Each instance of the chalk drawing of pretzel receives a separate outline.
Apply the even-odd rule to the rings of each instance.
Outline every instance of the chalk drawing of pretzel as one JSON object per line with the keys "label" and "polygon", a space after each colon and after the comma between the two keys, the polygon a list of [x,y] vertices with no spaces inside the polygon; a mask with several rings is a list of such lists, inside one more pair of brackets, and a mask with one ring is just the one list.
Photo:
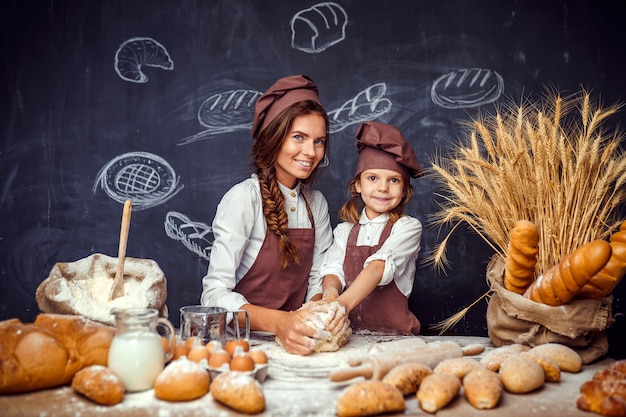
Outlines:
{"label": "chalk drawing of pretzel", "polygon": [[164,203],[180,191],[184,187],[179,185],[179,179],[168,162],[159,156],[145,152],[133,152],[120,155],[109,162],[98,173],[93,189],[94,195],[99,185],[113,200],[123,203],[129,198],[133,203],[133,210],[143,210]]}
{"label": "chalk drawing of pretzel", "polygon": [[352,99],[345,102],[342,106],[328,113],[330,124],[330,132],[333,133],[340,131],[351,125],[373,120],[390,111],[392,106],[391,101],[384,97],[386,90],[386,83],[377,83],[360,92]]}
{"label": "chalk drawing of pretzel", "polygon": [[179,212],[171,211],[167,213],[164,225],[166,233],[172,239],[181,241],[185,247],[205,260],[209,260],[214,238],[211,227],[204,223],[191,221],[188,217]]}
{"label": "chalk drawing of pretzel", "polygon": [[117,51],[115,56],[114,67],[118,75],[124,80],[136,83],[148,83],[148,78],[142,71],[142,66],[156,67],[171,71],[174,67],[174,63],[165,47],[155,40],[147,37],[135,37],[127,40],[121,44]]}

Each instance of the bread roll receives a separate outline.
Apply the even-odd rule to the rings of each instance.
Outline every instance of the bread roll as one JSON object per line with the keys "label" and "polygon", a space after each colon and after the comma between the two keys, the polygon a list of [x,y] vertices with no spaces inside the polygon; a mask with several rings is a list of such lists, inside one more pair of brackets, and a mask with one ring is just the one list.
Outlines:
{"label": "bread roll", "polygon": [[501,398],[503,387],[502,383],[498,374],[483,367],[470,371],[465,377],[462,382],[465,396],[470,404],[475,408],[480,409],[491,409],[497,406]]}
{"label": "bread roll", "polygon": [[115,373],[105,366],[99,365],[93,365],[82,369],[75,374],[72,380],[71,386],[74,391],[101,405],[114,405],[123,401],[125,389],[122,381]]}
{"label": "bread roll", "polygon": [[528,353],[531,355],[537,354],[546,357],[558,366],[561,371],[575,373],[581,371],[582,367],[582,359],[578,353],[568,346],[556,343],[546,343],[548,344],[539,345],[532,348]]}
{"label": "bread roll", "polygon": [[468,357],[459,357],[455,358],[450,358],[445,360],[441,362],[435,367],[433,371],[439,373],[450,373],[455,375],[461,380],[471,371],[477,369],[483,369],[486,367],[480,363],[477,359],[473,359]]}
{"label": "bread roll", "polygon": [[532,283],[534,279],[535,269],[537,261],[539,234],[537,228],[532,222],[525,220],[519,220],[515,225],[511,233],[505,267],[503,282],[505,288],[516,293],[523,294]]}
{"label": "bread roll", "polygon": [[480,363],[488,369],[494,371],[498,371],[502,362],[508,357],[513,355],[517,355],[522,352],[532,349],[528,346],[520,344],[512,344],[510,345],[501,346],[489,351],[480,359]]}
{"label": "bread roll", "polygon": [[417,390],[422,380],[433,372],[429,366],[417,363],[405,363],[394,367],[383,377],[382,381],[396,387],[404,395],[414,394]]}
{"label": "bread roll", "polygon": [[507,358],[501,363],[499,371],[501,381],[505,389],[511,393],[522,394],[533,391],[543,386],[545,379],[545,375],[543,370],[536,362],[529,358],[518,354]]}
{"label": "bread roll", "polygon": [[201,397],[209,392],[210,380],[210,375],[207,368],[196,362],[190,360],[183,356],[167,365],[167,366],[157,377],[154,384],[154,391],[156,398],[163,400],[172,402],[193,400]]}
{"label": "bread roll", "polygon": [[423,410],[430,413],[434,413],[447,406],[450,402],[456,398],[460,391],[461,387],[461,382],[459,378],[453,374],[443,373],[434,373],[424,378],[420,386],[416,396],[420,406]]}
{"label": "bread roll", "polygon": [[265,397],[260,383],[252,376],[247,373],[236,371],[228,371],[220,374],[213,380],[210,386],[210,392],[215,400],[234,410],[249,414],[256,414],[262,412],[265,408]]}
{"label": "bread roll", "polygon": [[15,318],[0,323],[0,394],[26,392],[68,384],[79,370],[90,365],[107,365],[109,348],[115,333],[113,328],[85,319],[79,316],[48,314],[40,314],[33,323],[23,323]]}
{"label": "bread roll", "polygon": [[544,372],[545,377],[545,381],[552,382],[556,382],[560,381],[561,377],[561,372],[559,367],[551,360],[545,356],[539,353],[535,353],[531,354],[528,352],[522,352],[520,355],[527,357],[533,360],[541,367]]}
{"label": "bread roll", "polygon": [[611,245],[603,240],[596,240],[581,246],[555,266],[538,278],[526,291],[523,295],[533,301],[553,306],[557,306],[565,304],[572,300],[585,284],[607,264],[611,255]]}
{"label": "bread roll", "polygon": [[337,417],[346,417],[369,416],[385,413],[394,413],[405,411],[405,401],[403,395],[398,389],[391,385],[377,380],[367,380],[359,382],[353,384],[344,389],[336,403],[336,413]]}

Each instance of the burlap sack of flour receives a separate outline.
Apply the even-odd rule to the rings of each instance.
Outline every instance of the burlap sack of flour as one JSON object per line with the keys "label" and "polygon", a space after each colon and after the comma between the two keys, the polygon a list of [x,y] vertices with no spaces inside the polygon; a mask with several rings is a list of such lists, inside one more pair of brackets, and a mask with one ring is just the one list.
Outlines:
{"label": "burlap sack of flour", "polygon": [[487,268],[487,280],[491,290],[486,317],[489,337],[494,345],[499,346],[517,343],[533,346],[549,343],[559,343],[570,347],[577,351],[586,365],[603,356],[609,351],[606,330],[613,322],[611,311],[613,295],[597,300],[574,300],[565,305],[555,307],[532,301],[525,297],[504,288],[503,279],[505,263],[499,256],[494,255]]}

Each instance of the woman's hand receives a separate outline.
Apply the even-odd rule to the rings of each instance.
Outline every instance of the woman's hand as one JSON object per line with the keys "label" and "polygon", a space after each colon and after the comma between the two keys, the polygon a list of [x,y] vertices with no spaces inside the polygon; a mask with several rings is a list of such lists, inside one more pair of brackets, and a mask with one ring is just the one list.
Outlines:
{"label": "woman's hand", "polygon": [[289,353],[301,355],[309,355],[320,340],[327,340],[332,335],[327,331],[312,327],[304,323],[308,322],[314,322],[318,319],[314,312],[307,309],[301,309],[291,312],[285,312],[277,324],[275,333],[278,341],[285,349]]}

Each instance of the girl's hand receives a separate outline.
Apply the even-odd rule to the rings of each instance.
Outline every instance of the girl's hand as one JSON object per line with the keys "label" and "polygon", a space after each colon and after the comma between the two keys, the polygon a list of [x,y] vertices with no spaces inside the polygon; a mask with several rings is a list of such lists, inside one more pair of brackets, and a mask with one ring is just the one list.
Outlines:
{"label": "girl's hand", "polygon": [[302,308],[296,311],[287,313],[283,316],[278,324],[276,334],[277,341],[290,353],[304,356],[310,354],[320,339],[326,340],[331,336],[329,332],[304,324],[308,321],[314,323],[319,320],[316,315],[310,310]]}

